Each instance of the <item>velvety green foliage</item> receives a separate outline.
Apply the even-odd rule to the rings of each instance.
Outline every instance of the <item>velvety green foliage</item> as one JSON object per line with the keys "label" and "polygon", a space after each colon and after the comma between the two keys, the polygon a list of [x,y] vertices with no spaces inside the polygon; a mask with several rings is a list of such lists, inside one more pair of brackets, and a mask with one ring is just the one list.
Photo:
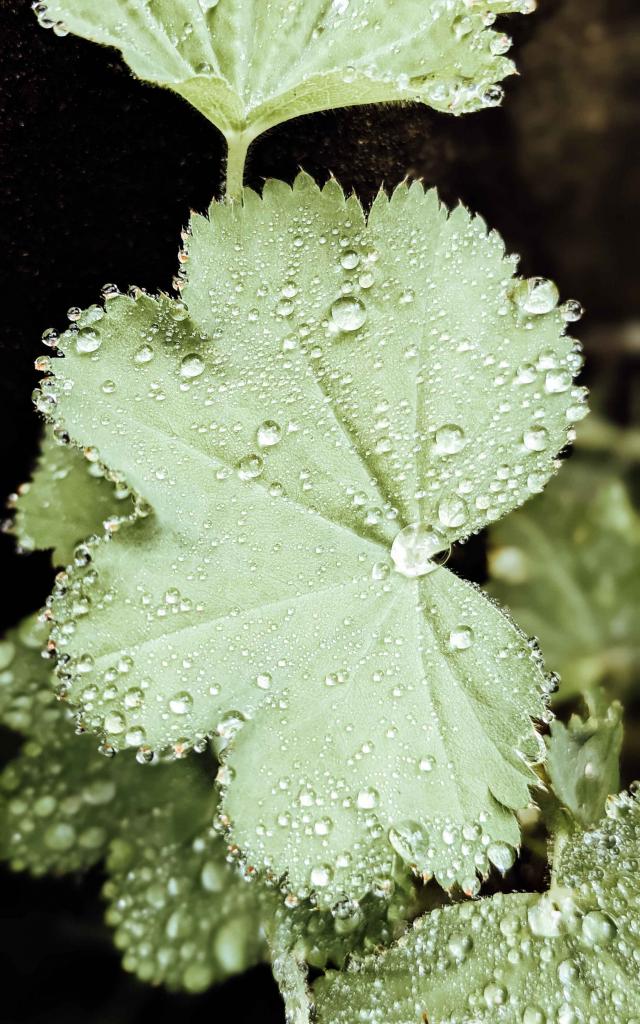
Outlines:
{"label": "velvety green foliage", "polygon": [[[88,445],[144,499],[152,515],[92,549],[90,566],[78,566],[60,583],[51,604],[63,684],[86,727],[102,731],[115,748],[136,739],[158,750],[181,752],[215,732],[231,745],[225,753],[223,818],[251,866],[281,877],[299,898],[315,890],[325,901],[360,896],[391,873],[396,852],[417,871],[473,891],[491,861],[504,868],[520,838],[513,811],[526,805],[541,745],[530,720],[544,716],[547,683],[535,652],[497,608],[432,557],[524,501],[548,479],[584,395],[571,384],[578,357],[551,282],[516,280],[499,238],[460,207],[450,215],[418,185],[378,197],[369,216],[332,181],[321,191],[303,174],[293,188],[269,182],[262,198],[246,191],[243,205],[217,204],[193,221],[183,305],[150,298],[113,298],[89,332],[67,332],[37,404],[80,445]],[[90,602],[88,615],[75,616],[76,602]]]}
{"label": "velvety green foliage", "polygon": [[582,827],[588,827],[596,823],[604,814],[607,799],[618,792],[620,785],[620,771],[619,764],[623,737],[622,708],[618,702],[609,704],[603,694],[595,692],[587,696],[587,714],[584,719],[576,715],[572,715],[567,726],[559,720],[552,721],[548,741],[547,770],[554,792],[560,803]]}
{"label": "velvety green foliage", "polygon": [[548,489],[522,510],[491,529],[489,563],[492,580],[489,592],[509,607],[522,629],[538,637],[548,667],[561,675],[559,699],[568,699],[605,681],[620,689],[633,680],[640,668],[640,521],[623,482],[589,459],[574,457]]}
{"label": "velvety green foliage", "polygon": [[239,133],[250,139],[278,123],[301,114],[355,104],[394,101],[421,101],[441,110],[462,113],[498,103],[502,92],[494,84],[514,71],[512,62],[503,56],[510,46],[509,38],[488,28],[499,13],[529,13],[536,5],[528,0],[331,0],[99,0],[48,0],[37,7],[43,24],[62,24],[66,29],[97,42],[118,47],[136,76],[176,90],[231,138]]}
{"label": "velvety green foliage", "polygon": [[0,648],[0,720],[25,737],[20,753],[0,774],[0,855],[16,870],[28,870],[35,874],[50,872],[64,873],[87,868],[103,857],[111,839],[142,812],[166,802],[179,805],[186,821],[196,811],[204,789],[204,781],[194,767],[157,765],[145,771],[129,753],[112,762],[97,751],[95,736],[76,736],[67,705],[56,700],[51,682],[51,665],[40,656],[48,628],[32,618],[7,635]]}
{"label": "velvety green foliage", "polygon": [[51,549],[54,565],[66,565],[72,561],[74,550],[78,543],[93,535],[100,535],[106,530],[115,531],[123,519],[133,514],[133,506],[128,489],[105,479],[100,467],[71,446],[58,441],[51,430],[47,429],[43,438],[40,451],[31,481],[21,486],[14,502],[15,516],[12,530],[23,552]]}
{"label": "velvety green foliage", "polygon": [[[262,922],[266,897],[258,883],[245,880],[227,861],[225,846],[221,839],[191,823],[191,835],[176,837],[171,818],[172,805],[167,808],[160,803],[145,816],[131,823],[111,845],[107,866],[109,878],[103,890],[108,903],[106,920],[115,929],[114,942],[123,954],[123,966],[144,981],[193,992],[201,991],[233,974],[243,971],[265,958],[267,950]],[[209,819],[214,811],[209,799]]]}
{"label": "velvety green foliage", "polygon": [[355,1019],[376,1024],[517,1024],[531,1024],[623,1021],[632,1024],[640,1018],[640,987],[637,966],[640,949],[637,876],[640,865],[640,810],[636,800],[623,794],[609,803],[606,817],[594,829],[571,837],[557,855],[552,886],[548,893],[515,893],[439,910],[417,921],[413,931],[382,956],[352,960],[344,974],[331,974],[315,984],[319,1024],[350,1024]]}

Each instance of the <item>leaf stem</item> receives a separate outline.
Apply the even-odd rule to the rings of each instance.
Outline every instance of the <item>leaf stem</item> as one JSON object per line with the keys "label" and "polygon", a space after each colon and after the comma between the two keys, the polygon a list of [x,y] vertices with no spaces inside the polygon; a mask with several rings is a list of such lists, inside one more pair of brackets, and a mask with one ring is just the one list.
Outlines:
{"label": "leaf stem", "polygon": [[241,132],[228,132],[226,136],[228,149],[226,172],[226,198],[228,202],[240,202],[242,198],[242,193],[244,181],[244,172],[248,149],[254,139],[253,134]]}

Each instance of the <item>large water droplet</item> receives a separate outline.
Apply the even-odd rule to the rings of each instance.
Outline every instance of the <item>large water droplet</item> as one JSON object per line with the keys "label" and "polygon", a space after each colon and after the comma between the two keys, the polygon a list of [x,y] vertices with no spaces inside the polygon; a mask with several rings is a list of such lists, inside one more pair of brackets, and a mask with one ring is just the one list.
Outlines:
{"label": "large water droplet", "polygon": [[364,324],[367,318],[366,306],[358,299],[350,296],[343,296],[335,301],[331,307],[331,315],[335,326],[342,332],[354,332],[361,328]]}
{"label": "large water droplet", "polygon": [[465,625],[459,625],[450,631],[449,638],[450,647],[454,650],[465,650],[472,646],[474,639],[473,629],[469,626]]}
{"label": "large water droplet", "polygon": [[259,446],[263,448],[275,446],[281,440],[282,434],[282,430],[277,422],[270,420],[265,420],[259,427],[257,431],[257,441]]}
{"label": "large water droplet", "polygon": [[183,357],[180,366],[180,372],[181,376],[188,379],[192,379],[201,375],[205,368],[203,361],[196,353],[189,353]]}
{"label": "large water droplet", "polygon": [[391,557],[398,572],[408,577],[419,577],[430,573],[437,569],[442,560],[436,560],[436,556],[448,551],[448,544],[442,535],[431,527],[420,523],[413,523],[403,529],[396,535],[391,548]]}
{"label": "large water droplet", "polygon": [[459,425],[453,424],[445,424],[437,429],[435,435],[435,448],[437,453],[443,455],[457,454],[464,448],[466,441],[464,430]]}
{"label": "large water droplet", "polygon": [[545,278],[536,277],[520,281],[514,289],[512,295],[517,306],[524,312],[531,315],[539,315],[548,313],[556,307],[559,299],[558,289],[554,282]]}
{"label": "large water droplet", "polygon": [[536,425],[524,432],[523,439],[524,446],[530,451],[539,452],[545,450],[548,444],[548,433],[545,427],[540,425]]}

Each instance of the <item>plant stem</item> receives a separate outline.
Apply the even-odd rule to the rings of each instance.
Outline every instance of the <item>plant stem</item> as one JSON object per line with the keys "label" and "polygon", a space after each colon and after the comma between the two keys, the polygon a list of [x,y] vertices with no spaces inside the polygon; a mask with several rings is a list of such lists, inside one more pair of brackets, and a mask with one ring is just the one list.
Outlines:
{"label": "plant stem", "polygon": [[241,202],[242,196],[245,164],[248,150],[253,140],[253,135],[240,132],[229,132],[226,136],[228,148],[228,152],[226,172],[226,199],[230,202]]}

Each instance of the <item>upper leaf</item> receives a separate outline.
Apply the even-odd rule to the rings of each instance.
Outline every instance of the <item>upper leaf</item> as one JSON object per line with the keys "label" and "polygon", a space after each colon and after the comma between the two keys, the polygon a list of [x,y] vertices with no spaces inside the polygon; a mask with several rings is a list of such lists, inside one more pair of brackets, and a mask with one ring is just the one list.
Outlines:
{"label": "upper leaf", "polygon": [[[246,721],[227,754],[225,814],[252,864],[283,875],[294,892],[359,895],[391,874],[394,850],[419,871],[474,890],[476,870],[487,871],[490,858],[504,868],[519,834],[512,810],[526,804],[539,744],[530,720],[544,714],[546,681],[534,652],[498,609],[430,557],[526,499],[553,472],[575,402],[583,396],[570,385],[575,356],[551,283],[515,281],[500,240],[461,208],[450,215],[417,185],[377,199],[369,217],[332,182],[322,192],[302,175],[293,189],[270,182],[262,200],[248,192],[242,207],[214,204],[210,220],[194,219],[185,306],[143,296],[110,300],[89,353],[77,334],[62,336],[63,353],[39,400],[79,444],[88,444],[147,501],[154,515],[93,548],[91,567],[74,569],[53,598],[54,639],[65,660],[60,674],[83,721],[122,747],[133,729],[155,748],[181,750],[217,730],[224,740]],[[92,610],[80,619],[73,608],[86,599]]]}
{"label": "upper leaf", "polygon": [[115,530],[123,518],[130,516],[133,508],[128,489],[105,479],[98,463],[89,461],[81,452],[57,440],[52,431],[47,430],[42,440],[37,463],[31,481],[20,488],[14,502],[16,511],[12,531],[23,551],[52,549],[52,560],[55,565],[65,565],[71,562],[77,544],[95,534],[102,534],[106,528]]}
{"label": "upper leaf", "polygon": [[640,520],[623,482],[588,460],[575,457],[544,494],[491,531],[489,561],[492,594],[510,607],[517,622],[528,632],[538,637],[547,665],[561,675],[560,699],[567,699],[608,680],[620,689],[636,675],[640,666]]}
{"label": "upper leaf", "polygon": [[177,91],[229,136],[241,132],[249,139],[294,116],[356,104],[393,101],[422,101],[440,110],[462,113],[498,103],[502,92],[494,84],[513,72],[513,63],[503,56],[510,46],[510,39],[489,29],[499,13],[529,13],[536,5],[532,0],[285,0],[124,0],[48,0],[35,6],[43,24],[63,23],[65,29],[98,42],[117,47],[137,76]]}
{"label": "upper leaf", "polygon": [[382,956],[352,960],[346,973],[329,975],[315,984],[319,1024],[351,1024],[355,1018],[377,1024],[526,1024],[624,1021],[633,1024],[640,1014],[638,912],[637,874],[640,867],[640,811],[637,801],[623,794],[608,805],[608,816],[594,830],[577,835],[566,844],[554,869],[555,882],[548,894],[500,894],[486,900],[438,910],[416,922],[415,930]]}

